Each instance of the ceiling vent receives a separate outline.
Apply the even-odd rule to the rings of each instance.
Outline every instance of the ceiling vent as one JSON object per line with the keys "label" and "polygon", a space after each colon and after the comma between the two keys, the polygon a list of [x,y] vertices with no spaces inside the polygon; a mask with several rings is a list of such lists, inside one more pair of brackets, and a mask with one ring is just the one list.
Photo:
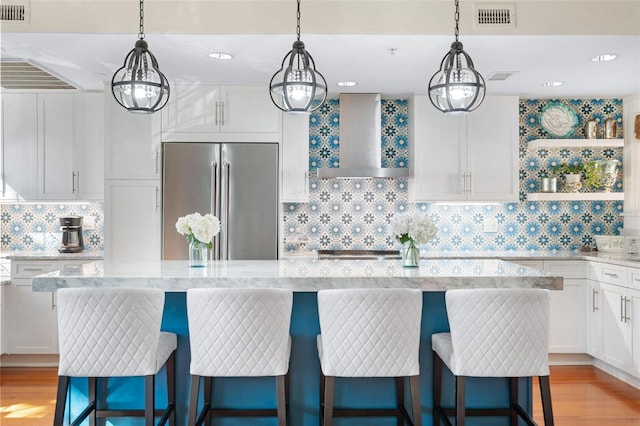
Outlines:
{"label": "ceiling vent", "polygon": [[475,6],[475,19],[474,26],[477,28],[515,28],[516,24],[515,4],[509,3],[477,3]]}
{"label": "ceiling vent", "polygon": [[4,4],[0,5],[0,20],[3,22],[29,23],[29,2],[14,1],[13,4]]}
{"label": "ceiling vent", "polygon": [[77,88],[53,75],[39,66],[29,62],[16,60],[14,61],[0,61],[0,85],[5,89],[35,89],[39,90],[50,89],[75,89]]}
{"label": "ceiling vent", "polygon": [[488,81],[504,81],[511,77],[513,75],[517,73],[516,71],[503,71],[499,72],[494,72],[490,74],[487,78]]}

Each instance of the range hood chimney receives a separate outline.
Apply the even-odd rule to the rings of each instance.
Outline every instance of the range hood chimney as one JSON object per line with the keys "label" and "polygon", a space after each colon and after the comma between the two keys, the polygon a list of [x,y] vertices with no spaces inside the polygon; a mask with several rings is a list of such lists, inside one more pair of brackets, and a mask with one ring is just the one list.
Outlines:
{"label": "range hood chimney", "polygon": [[409,168],[382,168],[381,163],[382,159],[381,118],[381,94],[340,94],[340,147],[339,154],[340,168],[318,168],[317,173],[317,178],[396,178],[409,176]]}

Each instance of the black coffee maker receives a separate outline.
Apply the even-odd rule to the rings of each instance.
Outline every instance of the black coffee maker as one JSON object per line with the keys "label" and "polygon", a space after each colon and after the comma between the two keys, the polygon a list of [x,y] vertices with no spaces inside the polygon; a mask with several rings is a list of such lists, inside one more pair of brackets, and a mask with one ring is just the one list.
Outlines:
{"label": "black coffee maker", "polygon": [[84,247],[82,233],[83,216],[67,216],[59,218],[60,225],[62,232],[61,247],[57,250],[61,253],[77,253],[83,251]]}

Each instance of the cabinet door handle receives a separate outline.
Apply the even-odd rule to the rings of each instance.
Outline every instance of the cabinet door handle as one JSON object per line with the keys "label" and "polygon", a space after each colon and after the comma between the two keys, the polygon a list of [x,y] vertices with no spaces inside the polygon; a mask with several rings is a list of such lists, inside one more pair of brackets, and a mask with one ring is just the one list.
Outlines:
{"label": "cabinet door handle", "polygon": [[221,125],[224,126],[225,124],[225,104],[223,100],[221,103]]}
{"label": "cabinet door handle", "polygon": [[598,308],[596,305],[597,298],[596,297],[598,293],[599,292],[595,289],[592,289],[592,312],[594,312],[598,310]]}
{"label": "cabinet door handle", "polygon": [[218,126],[219,124],[219,104],[216,100],[215,115],[215,125]]}
{"label": "cabinet door handle", "polygon": [[158,210],[159,208],[159,188],[157,185],[155,188],[155,209]]}
{"label": "cabinet door handle", "polygon": [[72,171],[72,192],[74,195],[76,191],[75,186],[75,172]]}
{"label": "cabinet door handle", "polygon": [[156,149],[155,152],[155,173],[158,174],[159,172],[159,149]]}
{"label": "cabinet door handle", "polygon": [[615,273],[604,272],[604,275],[609,277],[618,279],[620,277]]}
{"label": "cabinet door handle", "polygon": [[622,296],[620,296],[620,320],[621,322],[625,322],[624,307],[625,309],[625,301],[624,303],[625,298]]}
{"label": "cabinet door handle", "polygon": [[630,305],[631,299],[624,297],[624,321],[625,323],[631,320]]}
{"label": "cabinet door handle", "polygon": [[55,292],[51,292],[51,309],[54,310],[56,309],[56,301]]}
{"label": "cabinet door handle", "polygon": [[26,271],[31,272],[44,272],[44,270],[40,268],[25,268],[22,270]]}
{"label": "cabinet door handle", "polygon": [[309,191],[309,174],[310,173],[306,172],[304,174],[304,194],[307,195],[308,195]]}

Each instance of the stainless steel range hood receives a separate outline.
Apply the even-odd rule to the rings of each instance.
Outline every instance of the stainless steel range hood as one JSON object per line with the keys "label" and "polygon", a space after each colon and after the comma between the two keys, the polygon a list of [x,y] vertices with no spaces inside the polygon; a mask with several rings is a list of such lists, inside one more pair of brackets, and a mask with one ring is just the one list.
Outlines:
{"label": "stainless steel range hood", "polygon": [[380,94],[340,94],[340,148],[339,152],[340,168],[318,168],[317,173],[318,178],[396,178],[409,176],[409,168],[382,168],[381,163],[382,156],[381,123],[381,99]]}

